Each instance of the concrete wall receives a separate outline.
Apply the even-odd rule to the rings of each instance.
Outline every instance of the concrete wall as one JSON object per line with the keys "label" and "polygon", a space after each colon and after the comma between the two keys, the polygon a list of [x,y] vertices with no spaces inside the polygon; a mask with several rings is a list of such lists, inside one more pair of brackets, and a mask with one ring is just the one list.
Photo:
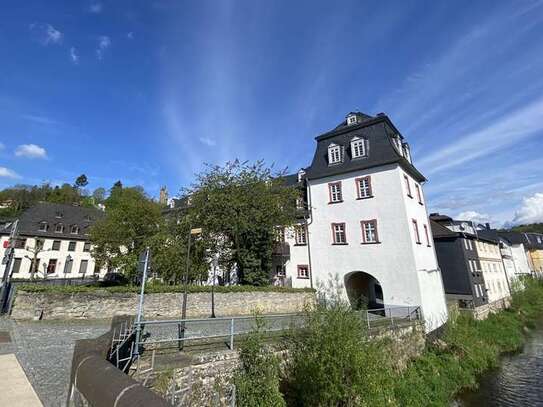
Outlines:
{"label": "concrete wall", "polygon": [[[31,293],[18,290],[12,309],[12,319],[32,319],[43,310],[43,319],[101,319],[110,318],[116,315],[133,315],[137,312],[138,295],[133,293],[110,293],[104,290],[91,293],[59,294],[45,293]],[[263,313],[292,313],[302,311],[305,305],[314,303],[315,294],[310,292],[290,293],[266,292],[243,292],[239,293],[215,293],[216,316],[249,315],[257,308]],[[145,294],[145,318],[179,318],[181,313],[182,293],[161,293],[159,294]],[[208,317],[211,312],[211,293],[193,293],[188,296],[187,317]]]}

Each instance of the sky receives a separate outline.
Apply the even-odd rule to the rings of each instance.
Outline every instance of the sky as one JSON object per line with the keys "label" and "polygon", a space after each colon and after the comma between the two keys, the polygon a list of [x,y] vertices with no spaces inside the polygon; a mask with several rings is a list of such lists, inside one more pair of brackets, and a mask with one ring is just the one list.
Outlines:
{"label": "sky", "polygon": [[310,164],[316,145],[314,137],[335,127],[349,111],[358,110],[373,115],[385,111],[411,145],[415,165],[429,179],[424,188],[429,210],[478,221],[489,221],[496,226],[543,221],[543,0],[491,1],[247,1],[192,1],[156,0],[64,1],[4,0],[0,16],[0,189],[11,185],[72,182],[83,172],[89,177],[89,190],[102,186],[108,188],[119,179],[126,185],[141,185],[154,197],[164,184],[173,197],[192,182],[205,163],[222,164],[233,159],[262,160],[278,169],[287,168],[293,172]]}

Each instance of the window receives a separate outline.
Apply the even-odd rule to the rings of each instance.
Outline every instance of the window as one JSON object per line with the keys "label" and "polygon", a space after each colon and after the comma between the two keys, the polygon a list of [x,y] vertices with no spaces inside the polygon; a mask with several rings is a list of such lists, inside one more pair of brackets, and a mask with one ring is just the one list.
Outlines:
{"label": "window", "polygon": [[369,176],[365,177],[356,179],[357,190],[358,198],[359,199],[369,198],[373,196],[372,193],[371,178],[372,177]]}
{"label": "window", "polygon": [[354,114],[347,116],[347,124],[349,125],[353,125],[357,123],[357,116]]}
{"label": "window", "polygon": [[353,138],[351,142],[351,148],[352,158],[359,158],[365,156],[366,156],[366,151],[365,140],[363,139],[357,138]]}
{"label": "window", "polygon": [[342,162],[343,158],[343,147],[335,144],[331,144],[328,148],[328,156],[329,164],[336,164]]}
{"label": "window", "polygon": [[417,195],[418,203],[422,205],[423,205],[422,196],[421,190],[419,185],[417,184],[415,184],[416,191]]}
{"label": "window", "polygon": [[361,221],[363,243],[378,243],[377,222],[376,220],[369,220],[365,221]]}
{"label": "window", "polygon": [[39,231],[43,232],[47,232],[48,228],[48,226],[47,222],[41,222],[39,227]]}
{"label": "window", "polygon": [[275,232],[274,241],[277,242],[285,242],[285,229],[282,227],[277,227],[275,228]]}
{"label": "window", "polygon": [[91,220],[91,217],[89,215],[85,215],[84,220],[88,222],[92,221]]}
{"label": "window", "polygon": [[20,270],[21,265],[22,261],[22,258],[15,258],[14,261],[12,271],[14,274],[19,272]]}
{"label": "window", "polygon": [[47,268],[47,274],[51,274],[55,273],[57,264],[57,259],[50,259]]}
{"label": "window", "polygon": [[76,250],[76,246],[77,242],[73,241],[70,241],[68,247],[68,251],[71,251],[72,252]]}
{"label": "window", "polygon": [[91,243],[89,242],[85,242],[84,244],[83,251],[86,252],[90,252],[91,248]]}
{"label": "window", "polygon": [[409,179],[407,175],[404,175],[404,180],[406,187],[407,196],[411,198],[413,198],[411,191],[411,188]]}
{"label": "window", "polygon": [[332,223],[333,243],[334,244],[347,244],[346,238],[345,227],[345,223]]}
{"label": "window", "polygon": [[88,264],[88,260],[81,260],[79,272],[81,274],[85,274],[87,272]]}
{"label": "window", "polygon": [[298,225],[296,226],[295,227],[295,241],[297,245],[306,245],[307,243],[307,238],[306,229],[305,225]]}
{"label": "window", "polygon": [[330,183],[328,184],[329,188],[329,196],[330,200],[329,203],[333,203],[342,202],[342,195],[341,182],[333,182],[335,183]]}
{"label": "window", "polygon": [[55,214],[55,217],[60,219],[61,218],[63,217],[63,213],[59,211],[58,210]]}
{"label": "window", "polygon": [[62,223],[58,223],[55,228],[55,232],[58,233],[63,233],[64,231],[64,225]]}
{"label": "window", "polygon": [[297,198],[296,199],[296,209],[304,209],[305,207],[304,199],[300,197],[299,197]]}
{"label": "window", "polygon": [[417,244],[421,244],[419,231],[418,228],[418,224],[417,220],[413,219],[412,222],[414,232],[415,240]]}
{"label": "window", "polygon": [[464,239],[463,242],[464,242],[464,246],[466,250],[469,250],[468,240],[466,239]]}
{"label": "window", "polygon": [[479,297],[479,286],[478,284],[474,284],[475,292],[475,296],[478,297]]}
{"label": "window", "polygon": [[429,247],[431,246],[428,227],[426,224],[422,227],[424,227],[424,231],[427,245]]}
{"label": "window", "polygon": [[13,248],[14,247],[16,249],[24,249],[26,245],[26,239],[22,238],[24,239],[15,239]]}
{"label": "window", "polygon": [[70,233],[73,234],[78,234],[79,232],[79,227],[76,225],[72,225],[71,228]]}
{"label": "window", "polygon": [[297,266],[298,278],[304,279],[308,279],[309,277],[309,269],[308,265],[299,265]]}
{"label": "window", "polygon": [[52,250],[56,251],[60,250],[61,242],[60,240],[54,240],[52,244]]}

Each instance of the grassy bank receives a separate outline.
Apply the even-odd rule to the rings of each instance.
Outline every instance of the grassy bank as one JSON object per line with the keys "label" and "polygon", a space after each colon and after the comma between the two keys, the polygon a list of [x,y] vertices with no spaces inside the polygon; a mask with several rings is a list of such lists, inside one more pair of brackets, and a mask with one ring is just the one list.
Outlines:
{"label": "grassy bank", "polygon": [[[141,288],[133,285],[105,287],[89,285],[90,286],[59,286],[43,284],[21,284],[16,288],[19,290],[36,293],[62,293],[66,294],[102,292],[111,293],[139,293]],[[236,285],[230,286],[215,286],[215,292],[220,293],[259,292],[272,292],[289,293],[314,292],[314,290],[309,288],[293,288],[273,286],[258,286]],[[181,293],[185,288],[181,285],[147,284],[145,293]],[[188,285],[188,293],[206,293],[211,292],[212,286],[192,285]]]}
{"label": "grassy bank", "polygon": [[[457,393],[463,389],[477,387],[477,379],[486,370],[497,365],[502,354],[519,350],[525,341],[526,328],[534,327],[534,321],[543,316],[543,283],[536,281],[527,281],[525,290],[517,292],[513,297],[511,308],[491,316],[485,321],[476,321],[465,315],[452,315],[441,337],[428,345],[424,353],[400,372],[395,366],[393,350],[386,341],[366,341],[364,327],[359,318],[344,305],[310,312],[307,327],[292,332],[292,338],[286,344],[289,356],[284,368],[268,375],[281,377],[282,402],[275,397],[271,403],[268,394],[279,391],[276,384],[260,379],[265,377],[243,368],[237,373],[237,381],[246,384],[240,388],[238,404],[242,406],[277,406],[281,405],[304,406],[448,406]],[[260,357],[271,351],[261,344],[261,351],[251,353]],[[254,360],[245,365],[258,365]],[[251,393],[244,394],[246,388],[252,389]]]}

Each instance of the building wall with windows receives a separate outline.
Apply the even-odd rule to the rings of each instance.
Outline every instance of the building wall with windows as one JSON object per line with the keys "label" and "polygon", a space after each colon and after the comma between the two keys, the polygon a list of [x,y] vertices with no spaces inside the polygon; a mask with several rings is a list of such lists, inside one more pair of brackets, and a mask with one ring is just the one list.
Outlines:
{"label": "building wall with windows", "polygon": [[502,260],[502,256],[498,242],[494,242],[483,240],[477,240],[476,243],[477,251],[480,261],[480,265],[484,278],[487,290],[488,298],[490,303],[509,297],[510,293],[508,277]]}

